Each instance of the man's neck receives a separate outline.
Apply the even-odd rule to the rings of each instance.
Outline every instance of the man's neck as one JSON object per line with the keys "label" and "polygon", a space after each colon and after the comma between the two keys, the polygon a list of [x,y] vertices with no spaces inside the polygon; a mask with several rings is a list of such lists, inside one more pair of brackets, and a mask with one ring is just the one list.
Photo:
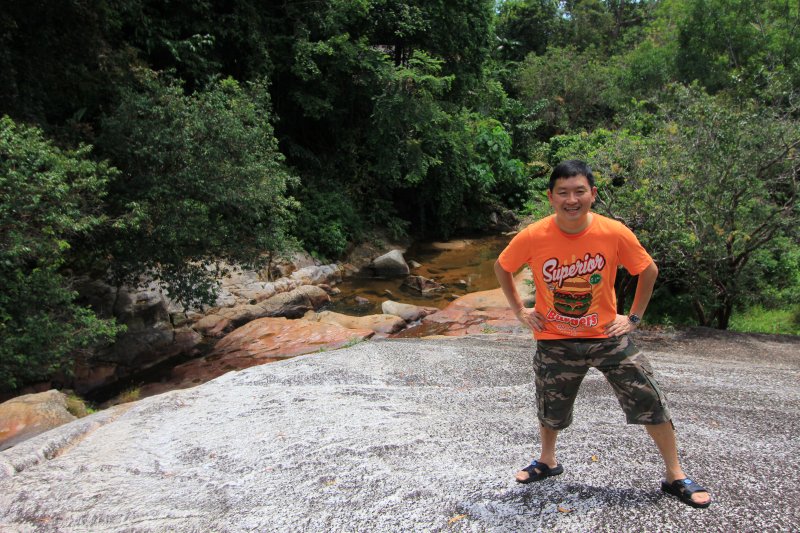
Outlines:
{"label": "man's neck", "polygon": [[589,212],[584,218],[573,221],[565,221],[561,219],[556,214],[555,221],[560,230],[568,234],[577,234],[582,232],[590,226],[593,219],[593,213]]}

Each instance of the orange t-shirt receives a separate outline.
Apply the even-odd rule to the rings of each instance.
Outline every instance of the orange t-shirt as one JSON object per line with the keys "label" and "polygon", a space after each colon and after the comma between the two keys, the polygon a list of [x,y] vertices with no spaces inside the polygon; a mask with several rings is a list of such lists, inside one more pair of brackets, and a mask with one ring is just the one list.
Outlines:
{"label": "orange t-shirt", "polygon": [[604,327],[616,317],[615,279],[618,265],[624,266],[631,275],[637,275],[650,265],[652,259],[631,230],[621,223],[592,212],[592,221],[585,230],[577,234],[567,234],[557,226],[554,215],[541,219],[519,232],[499,256],[499,263],[505,271],[514,273],[526,262],[533,273],[536,291],[535,309],[545,317],[545,330],[533,333],[537,340],[573,338],[605,338]]}

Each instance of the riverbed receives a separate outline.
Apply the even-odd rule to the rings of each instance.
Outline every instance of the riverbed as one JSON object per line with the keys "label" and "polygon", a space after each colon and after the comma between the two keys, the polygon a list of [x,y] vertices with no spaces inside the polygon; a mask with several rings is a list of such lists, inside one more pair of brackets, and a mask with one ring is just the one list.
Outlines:
{"label": "riverbed", "polygon": [[383,313],[380,306],[384,300],[391,300],[416,305],[443,308],[452,300],[469,293],[497,288],[498,284],[493,269],[494,262],[511,238],[506,235],[491,235],[458,239],[445,242],[425,242],[413,244],[403,255],[410,265],[416,263],[421,266],[411,267],[411,274],[425,277],[444,285],[445,290],[424,295],[403,285],[404,277],[394,278],[381,278],[372,276],[368,269],[337,284],[340,294],[334,296],[326,309],[340,313],[357,316]]}

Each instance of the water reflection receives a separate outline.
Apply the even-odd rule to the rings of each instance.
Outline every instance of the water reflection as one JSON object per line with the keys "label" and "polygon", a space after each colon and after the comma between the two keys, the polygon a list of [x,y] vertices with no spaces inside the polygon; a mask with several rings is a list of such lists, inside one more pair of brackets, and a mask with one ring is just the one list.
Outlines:
{"label": "water reflection", "polygon": [[[385,279],[372,277],[366,274],[350,277],[337,284],[342,294],[333,297],[326,309],[344,314],[361,316],[381,313],[381,303],[388,299],[410,304],[442,308],[454,299],[468,293],[497,288],[498,284],[493,271],[493,265],[498,255],[511,239],[508,235],[491,235],[457,240],[440,243],[419,243],[412,245],[404,255],[407,262],[417,261],[421,266],[411,269],[411,274],[432,279],[445,286],[445,291],[425,295],[402,285],[404,278]],[[358,303],[357,298],[366,299],[366,302]]]}

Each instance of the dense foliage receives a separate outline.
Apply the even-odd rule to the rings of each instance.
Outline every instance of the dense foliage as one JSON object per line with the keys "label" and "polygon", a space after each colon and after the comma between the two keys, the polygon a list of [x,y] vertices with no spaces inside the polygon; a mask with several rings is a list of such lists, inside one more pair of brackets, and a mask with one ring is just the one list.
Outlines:
{"label": "dense foliage", "polygon": [[165,282],[171,297],[187,306],[213,303],[214,267],[219,261],[257,263],[264,252],[281,252],[291,244],[289,229],[295,203],[285,192],[293,179],[284,168],[270,122],[268,93],[263,84],[253,83],[246,91],[233,79],[209,83],[205,88],[187,96],[176,81],[148,70],[138,71],[138,84],[122,90],[119,107],[103,120],[98,146],[122,170],[109,184],[108,214],[116,221],[86,253],[101,252],[110,257],[112,273],[120,281],[132,282],[142,275]]}
{"label": "dense foliage", "polygon": [[[220,262],[264,262],[298,245],[322,258],[335,259],[376,229],[394,236],[445,237],[461,231],[486,229],[498,210],[545,213],[542,179],[560,157],[585,156],[602,176],[599,209],[630,224],[657,257],[662,273],[654,309],[666,317],[725,328],[738,306],[784,306],[800,293],[797,196],[800,64],[800,6],[790,0],[441,0],[369,0],[174,2],[147,0],[87,1],[55,4],[9,0],[0,13],[0,113],[3,119],[0,319],[2,323],[0,378],[8,389],[39,378],[68,363],[75,351],[113,336],[114,327],[76,304],[72,280],[83,273],[121,283],[160,279],[174,298],[189,306],[211,302]],[[634,284],[622,276],[619,289],[621,307]]]}
{"label": "dense foliage", "polygon": [[0,120],[0,217],[0,276],[3,280],[0,292],[0,389],[12,389],[26,382],[45,378],[69,366],[72,352],[113,337],[117,329],[113,324],[97,318],[92,311],[77,305],[67,276],[59,270],[69,258],[70,242],[92,231],[103,223],[103,216],[98,207],[106,184],[117,173],[106,164],[93,162],[89,157],[90,148],[83,146],[74,151],[62,151],[47,141],[38,129],[15,125],[7,116]]}

